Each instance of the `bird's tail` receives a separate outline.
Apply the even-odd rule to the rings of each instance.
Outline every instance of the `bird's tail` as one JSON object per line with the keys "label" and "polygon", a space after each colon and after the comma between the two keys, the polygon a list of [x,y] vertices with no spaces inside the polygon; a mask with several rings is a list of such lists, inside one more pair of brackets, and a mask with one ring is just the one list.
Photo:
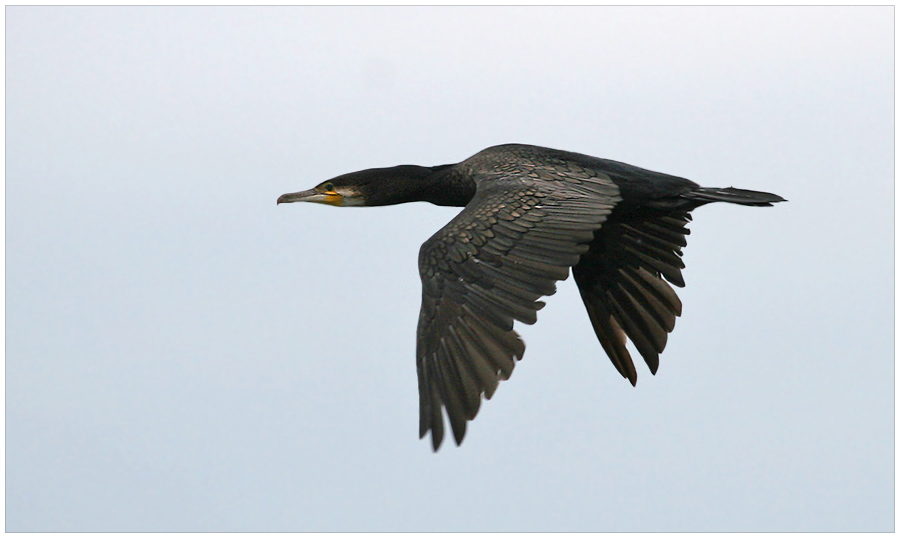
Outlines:
{"label": "bird's tail", "polygon": [[685,198],[698,202],[702,204],[719,201],[751,206],[770,206],[775,203],[787,201],[780,196],[770,193],[749,190],[739,189],[731,187],[727,188],[707,188],[702,187],[682,195]]}

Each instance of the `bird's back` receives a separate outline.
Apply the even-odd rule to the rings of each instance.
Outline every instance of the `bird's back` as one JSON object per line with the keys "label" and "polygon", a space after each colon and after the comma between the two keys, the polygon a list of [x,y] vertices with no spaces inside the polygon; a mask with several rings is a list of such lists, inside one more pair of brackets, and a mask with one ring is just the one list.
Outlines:
{"label": "bird's back", "polygon": [[653,171],[616,161],[568,151],[523,144],[505,144],[487,148],[457,165],[475,178],[486,176],[527,177],[545,181],[547,185],[559,188],[571,188],[585,181],[610,181],[616,185],[626,206],[637,204],[668,208],[681,196],[700,187],[697,183],[684,178]]}

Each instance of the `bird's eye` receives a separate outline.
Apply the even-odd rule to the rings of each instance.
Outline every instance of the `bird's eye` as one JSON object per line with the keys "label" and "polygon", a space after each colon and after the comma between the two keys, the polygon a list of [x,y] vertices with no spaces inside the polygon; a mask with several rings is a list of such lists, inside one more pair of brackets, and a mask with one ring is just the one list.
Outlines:
{"label": "bird's eye", "polygon": [[329,182],[322,185],[322,189],[327,192],[334,192],[334,187],[333,183]]}

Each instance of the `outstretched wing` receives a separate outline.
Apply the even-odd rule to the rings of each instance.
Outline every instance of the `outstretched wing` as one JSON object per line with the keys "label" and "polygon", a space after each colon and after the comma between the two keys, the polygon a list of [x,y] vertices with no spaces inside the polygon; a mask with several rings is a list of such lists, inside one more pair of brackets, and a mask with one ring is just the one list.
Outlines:
{"label": "outstretched wing", "polygon": [[513,328],[514,319],[529,324],[536,322],[536,313],[544,304],[537,299],[555,293],[555,282],[568,277],[568,268],[578,263],[597,230],[620,199],[618,188],[608,178],[583,171],[535,169],[477,180],[477,194],[462,212],[421,246],[418,266],[424,288],[417,333],[417,366],[420,403],[420,437],[431,431],[434,450],[441,446],[444,430],[441,408],[445,408],[457,445],[463,440],[467,424],[478,412],[482,394],[489,400],[501,379],[508,379],[525,346]]}
{"label": "outstretched wing", "polygon": [[634,385],[638,377],[630,355],[625,346],[626,337],[632,341],[654,375],[659,366],[659,355],[665,347],[668,335],[674,328],[676,317],[681,315],[682,304],[674,291],[664,279],[679,287],[685,286],[680,270],[685,267],[680,257],[689,231],[685,226],[690,220],[689,212],[683,210],[667,211],[644,208],[630,213],[620,220],[614,216],[605,225],[573,271],[574,276],[598,339],[618,371]]}

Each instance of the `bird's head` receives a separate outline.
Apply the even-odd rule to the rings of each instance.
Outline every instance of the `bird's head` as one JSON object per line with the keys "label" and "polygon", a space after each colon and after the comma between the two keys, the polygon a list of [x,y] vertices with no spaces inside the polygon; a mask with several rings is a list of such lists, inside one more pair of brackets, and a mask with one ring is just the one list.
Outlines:
{"label": "bird's head", "polygon": [[319,184],[312,189],[283,195],[278,198],[277,203],[310,202],[338,206],[359,206],[366,205],[363,190],[364,184],[355,176],[361,173],[359,172],[339,176]]}

